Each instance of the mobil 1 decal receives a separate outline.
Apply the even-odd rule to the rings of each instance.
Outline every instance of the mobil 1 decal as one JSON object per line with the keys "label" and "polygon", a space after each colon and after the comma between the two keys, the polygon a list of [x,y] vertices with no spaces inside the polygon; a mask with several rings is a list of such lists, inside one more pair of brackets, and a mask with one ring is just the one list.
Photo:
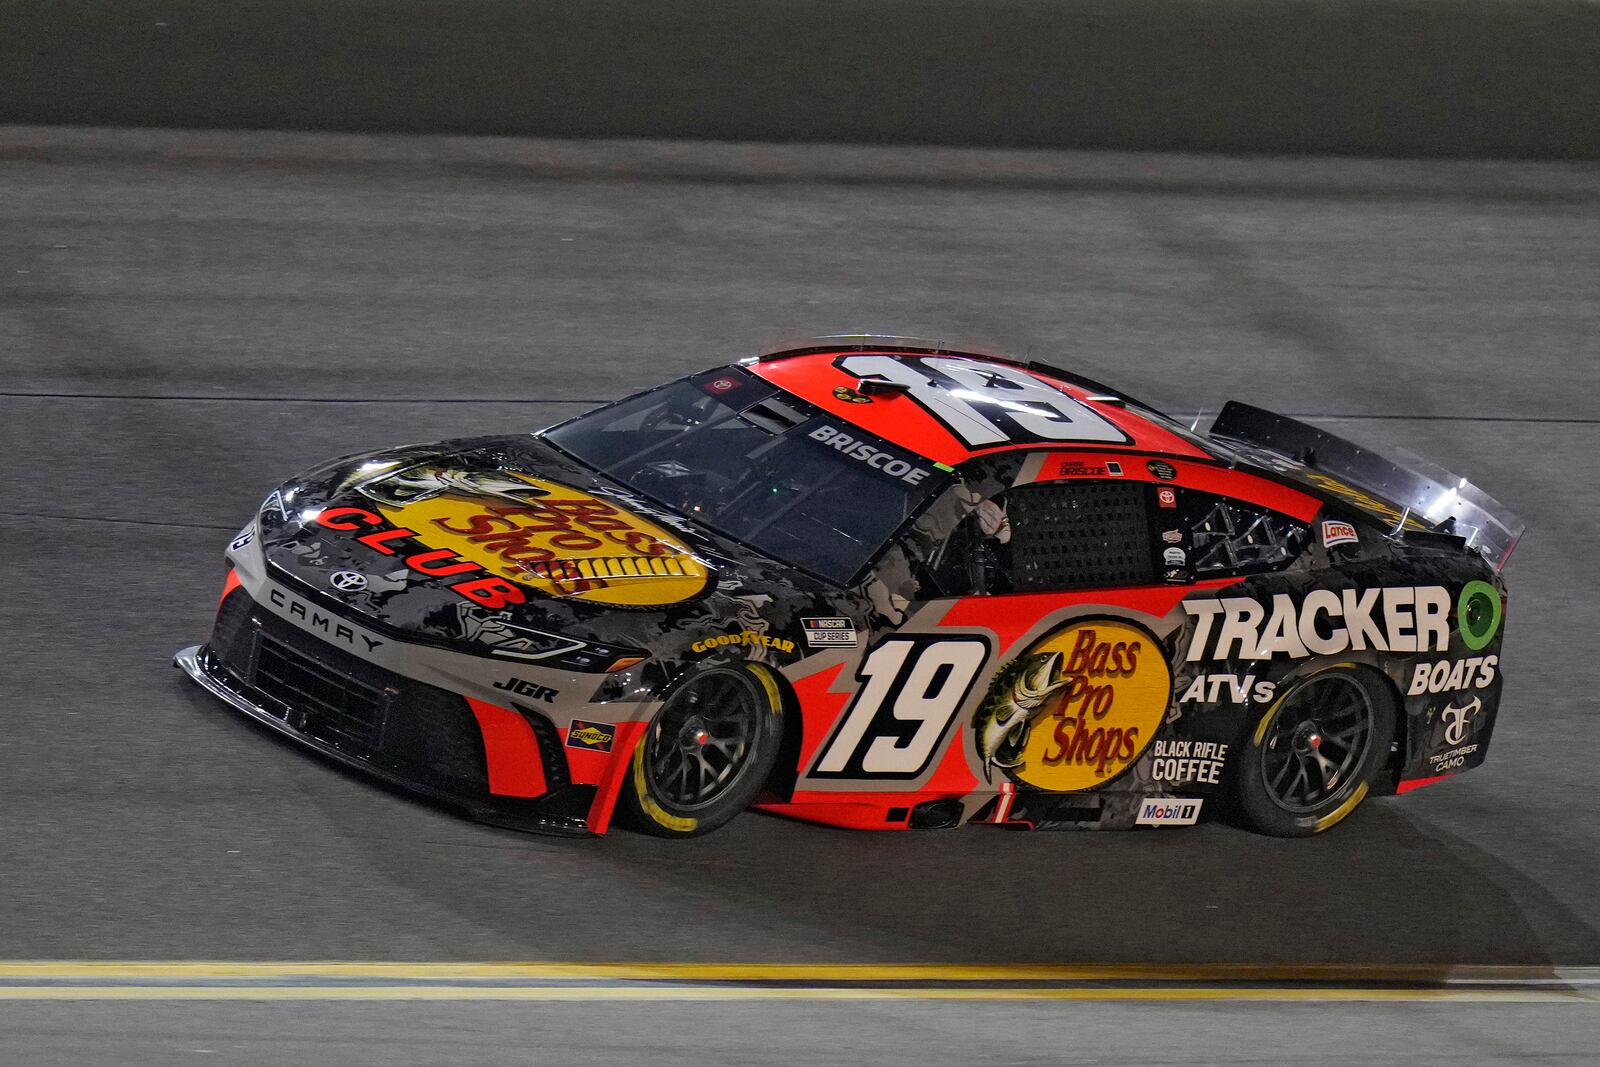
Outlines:
{"label": "mobil 1 decal", "polygon": [[972,722],[974,743],[984,779],[1057,792],[1082,791],[1104,785],[1125,771],[1148,748],[1165,716],[1171,692],[1171,674],[1160,643],[1149,631],[1123,618],[1080,618],[1054,628],[998,670]]}
{"label": "mobil 1 decal", "polygon": [[966,445],[973,449],[1019,442],[1078,442],[1127,444],[1131,438],[1102,415],[1021,368],[958,357],[929,356],[917,357],[864,354],[841,356],[834,365],[852,377],[882,379],[904,387],[905,395],[924,409]]}

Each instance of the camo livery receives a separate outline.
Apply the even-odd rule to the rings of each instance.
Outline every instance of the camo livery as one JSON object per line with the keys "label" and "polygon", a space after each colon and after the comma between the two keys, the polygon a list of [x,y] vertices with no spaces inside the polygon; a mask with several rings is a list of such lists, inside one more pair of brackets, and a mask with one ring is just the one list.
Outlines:
{"label": "camo livery", "polygon": [[[267,725],[324,753],[493,821],[545,831],[604,834],[638,740],[676,684],[712,664],[761,663],[777,678],[786,712],[784,751],[756,807],[838,826],[892,830],[978,822],[1032,828],[1161,825],[1170,809],[1214,814],[1225,807],[1241,754],[1281,695],[1330,668],[1370,670],[1385,680],[1402,714],[1374,791],[1407,791],[1483,761],[1500,701],[1504,586],[1498,569],[1520,529],[1465,534],[1457,522],[1498,512],[1485,503],[1425,517],[1310,455],[1291,455],[1259,440],[1197,437],[1129,398],[1055,370],[927,345],[859,339],[786,352],[685,380],[712,398],[742,387],[781,399],[816,444],[925,496],[847,581],[781,561],[583,463],[544,434],[467,439],[346,458],[278,486],[227,549],[228,578],[211,643],[179,653],[178,663],[206,688]],[[1041,535],[1045,519],[1102,499],[1148,540],[1092,566],[1139,580],[1086,581]]]}

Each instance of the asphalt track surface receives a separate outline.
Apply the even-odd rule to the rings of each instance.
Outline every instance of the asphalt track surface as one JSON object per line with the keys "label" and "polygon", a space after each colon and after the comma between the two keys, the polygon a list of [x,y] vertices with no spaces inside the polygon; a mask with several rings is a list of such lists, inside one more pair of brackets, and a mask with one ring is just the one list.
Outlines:
{"label": "asphalt track surface", "polygon": [[[1573,165],[1237,161],[1171,157],[0,130],[0,636],[0,958],[14,960],[248,960],[1106,964],[1588,965],[1600,962],[1596,764],[1600,389],[1600,167]],[[1472,478],[1521,514],[1531,528],[1509,569],[1505,704],[1487,765],[1450,783],[1371,804],[1325,838],[1283,843],[1216,825],[1153,834],[847,833],[751,814],[707,838],[675,844],[619,832],[603,840],[561,841],[482,828],[327,765],[249,725],[169,668],[172,650],[204,638],[221,578],[220,549],[276,479],[330,455],[450,435],[531,429],[633,388],[750,353],[777,337],[867,329],[997,339],[1185,412],[1238,396],[1370,441],[1405,447]],[[651,1062],[1346,1062],[1354,1045],[1409,1062],[1587,1062],[1600,1029],[1594,1003],[1504,1005],[771,1003],[400,1004],[11,1002],[0,988],[0,1062],[175,1062],[206,1048],[236,1062],[552,1062],[610,1062],[645,1047]]]}

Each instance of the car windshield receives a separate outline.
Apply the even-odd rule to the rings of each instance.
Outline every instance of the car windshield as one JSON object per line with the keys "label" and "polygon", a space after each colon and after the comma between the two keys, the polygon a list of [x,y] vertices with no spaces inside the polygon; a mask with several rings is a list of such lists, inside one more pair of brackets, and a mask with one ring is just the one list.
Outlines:
{"label": "car windshield", "polygon": [[589,413],[549,430],[544,436],[557,447],[631,489],[777,559],[844,585],[852,581],[892,536],[947,478],[933,463],[884,442],[785,393],[742,370],[728,369],[685,379]]}

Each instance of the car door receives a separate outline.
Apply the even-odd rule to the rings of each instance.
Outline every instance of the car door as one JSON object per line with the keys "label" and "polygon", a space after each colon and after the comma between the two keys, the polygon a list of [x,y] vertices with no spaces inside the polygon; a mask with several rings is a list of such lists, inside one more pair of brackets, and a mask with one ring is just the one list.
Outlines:
{"label": "car door", "polygon": [[902,623],[876,634],[854,667],[852,696],[806,763],[805,779],[812,787],[947,795],[1021,789],[1073,792],[1102,787],[1126,769],[1148,745],[1166,710],[1172,681],[1166,651],[1151,625],[1167,617],[1189,586],[1188,568],[1164,566],[1163,532],[1181,528],[1159,485],[1138,478],[1113,475],[1118,461],[1084,460],[1075,453],[1011,453],[967,464],[960,480],[904,537],[895,554],[907,561],[911,579]]}

